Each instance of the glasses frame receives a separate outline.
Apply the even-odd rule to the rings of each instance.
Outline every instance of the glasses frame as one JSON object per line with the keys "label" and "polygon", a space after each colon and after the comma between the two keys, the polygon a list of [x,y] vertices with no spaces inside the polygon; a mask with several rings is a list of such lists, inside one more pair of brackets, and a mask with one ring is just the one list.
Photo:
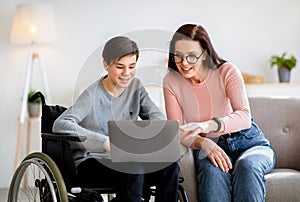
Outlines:
{"label": "glasses frame", "polygon": [[[174,54],[173,55],[172,59],[174,62],[174,63],[178,64],[182,63],[184,59],[185,59],[188,64],[196,64],[201,56],[202,56],[205,51],[205,49],[202,49],[202,51],[200,55],[198,56],[188,55],[180,57],[181,59],[181,61],[180,62],[176,62],[174,57],[176,56],[179,57],[178,55]],[[189,57],[192,56],[196,58],[197,59],[195,63],[194,61],[193,63],[189,61],[188,62],[188,57]]]}

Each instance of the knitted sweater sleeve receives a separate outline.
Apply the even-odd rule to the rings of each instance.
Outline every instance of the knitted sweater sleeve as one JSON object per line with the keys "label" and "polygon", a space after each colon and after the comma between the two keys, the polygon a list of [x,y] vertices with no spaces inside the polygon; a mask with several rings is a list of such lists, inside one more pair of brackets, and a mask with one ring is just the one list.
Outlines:
{"label": "knitted sweater sleeve", "polygon": [[241,74],[237,67],[231,64],[231,68],[224,68],[225,71],[220,71],[221,76],[223,79],[225,90],[226,95],[230,102],[231,108],[231,112],[223,117],[221,117],[223,121],[225,126],[225,131],[222,133],[234,132],[248,128],[251,126],[251,114],[249,104],[245,87],[243,79]]}
{"label": "knitted sweater sleeve", "polygon": [[86,141],[83,142],[81,146],[86,147],[87,150],[91,152],[104,152],[103,145],[108,139],[108,137],[98,132],[93,131],[82,126],[80,124],[85,117],[89,114],[92,109],[93,104],[93,97],[89,91],[85,90],[79,97],[73,105],[69,108],[59,117],[57,119],[54,123],[53,128],[53,132],[58,133],[77,135],[80,137],[83,135],[87,137]]}

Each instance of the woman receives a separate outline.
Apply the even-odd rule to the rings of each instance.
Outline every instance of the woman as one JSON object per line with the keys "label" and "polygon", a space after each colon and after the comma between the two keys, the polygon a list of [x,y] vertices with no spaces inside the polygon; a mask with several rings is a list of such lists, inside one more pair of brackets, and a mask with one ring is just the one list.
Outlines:
{"label": "woman", "polygon": [[252,120],[248,101],[243,80],[240,72],[235,65],[218,56],[205,29],[201,26],[190,24],[185,24],[176,31],[171,40],[169,51],[168,73],[164,79],[164,94],[167,118],[179,120],[181,124],[181,142],[188,147],[194,149],[197,174],[199,200],[207,202],[225,201],[265,201],[266,188],[264,175],[270,172],[274,166],[274,153],[270,144],[258,127]]}
{"label": "woman", "polygon": [[[121,36],[110,39],[106,44],[103,50],[103,64],[107,74],[88,87],[80,96],[73,105],[62,114],[55,122],[52,130],[57,133],[80,134],[87,136],[87,140],[80,144],[73,145],[74,148],[78,147],[89,152],[95,154],[76,161],[78,173],[77,179],[73,179],[73,184],[88,187],[115,187],[119,188],[116,200],[123,202],[139,202],[142,200],[143,186],[156,185],[156,201],[170,201],[177,202],[177,190],[179,169],[176,162],[166,167],[152,173],[143,174],[143,173],[134,174],[128,170],[128,173],[124,173],[124,164],[111,162],[110,157],[110,146],[107,122],[110,120],[137,120],[139,116],[143,119],[165,119],[164,115],[152,101],[139,79],[135,78],[136,70],[136,65],[139,55],[139,51],[135,42],[126,37]],[[125,164],[125,168],[128,168],[129,164]]]}

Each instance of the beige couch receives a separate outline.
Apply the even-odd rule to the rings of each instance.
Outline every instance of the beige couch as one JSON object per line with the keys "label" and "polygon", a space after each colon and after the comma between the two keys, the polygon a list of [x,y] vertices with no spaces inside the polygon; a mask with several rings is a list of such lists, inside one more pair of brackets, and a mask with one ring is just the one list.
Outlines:
{"label": "beige couch", "polygon": [[[266,175],[267,191],[266,202],[293,202],[300,201],[300,99],[294,98],[267,98],[257,97],[255,98],[249,98],[251,110],[254,120],[260,127],[266,136],[270,141],[276,153],[276,163],[275,168],[272,173]],[[184,156],[180,164],[182,174],[185,180],[182,184],[187,192],[190,202],[194,202],[198,201],[196,187],[195,172],[193,158],[191,150],[189,150]]]}

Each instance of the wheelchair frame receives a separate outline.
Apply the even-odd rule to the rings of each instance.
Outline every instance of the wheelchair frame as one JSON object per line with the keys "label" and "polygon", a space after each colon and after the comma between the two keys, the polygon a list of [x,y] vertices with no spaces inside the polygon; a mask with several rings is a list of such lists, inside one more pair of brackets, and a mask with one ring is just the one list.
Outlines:
{"label": "wheelchair frame", "polygon": [[[52,202],[82,201],[104,201],[100,194],[111,194],[116,192],[116,188],[78,188],[73,190],[78,190],[73,193],[67,192],[72,190],[71,183],[71,179],[76,175],[76,169],[72,155],[72,151],[69,143],[70,141],[81,142],[85,141],[87,137],[65,134],[56,134],[52,133],[52,126],[55,120],[66,108],[58,105],[54,106],[46,105],[44,95],[40,92],[38,92],[29,99],[34,100],[40,97],[42,100],[42,116],[41,120],[42,152],[35,152],[30,154],[25,157],[16,170],[11,181],[8,196],[8,202],[24,201],[24,197],[30,201]],[[178,189],[179,201],[184,202],[188,202],[187,194],[181,184],[184,180],[180,176]],[[149,188],[143,195],[144,201],[149,201],[152,194],[155,195],[155,188]]]}

